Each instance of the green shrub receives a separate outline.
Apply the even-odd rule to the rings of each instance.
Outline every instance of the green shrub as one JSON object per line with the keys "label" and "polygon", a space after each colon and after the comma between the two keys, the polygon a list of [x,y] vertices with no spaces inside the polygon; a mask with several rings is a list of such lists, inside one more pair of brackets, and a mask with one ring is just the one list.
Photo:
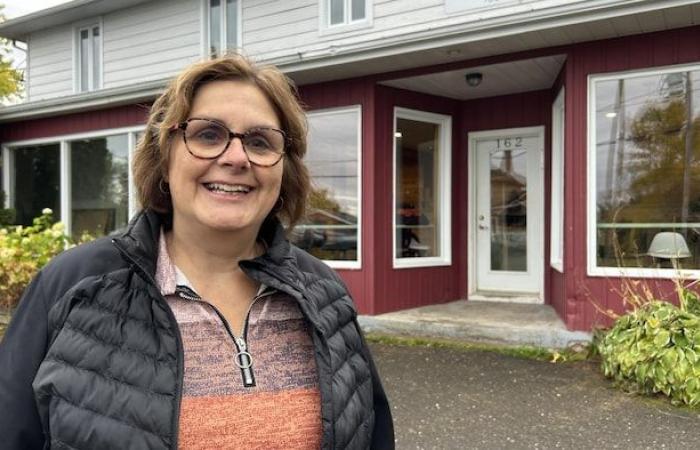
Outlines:
{"label": "green shrub", "polygon": [[652,300],[640,304],[632,311],[618,318],[611,329],[599,335],[595,345],[602,359],[602,368],[606,376],[613,378],[622,388],[632,392],[648,394],[662,393],[669,397],[674,404],[684,404],[694,407],[700,406],[700,300],[697,293],[677,283],[680,307],[664,301]]}
{"label": "green shrub", "polygon": [[[65,249],[74,246],[74,242],[64,234],[64,227],[62,223],[53,223],[51,210],[47,208],[42,211],[42,215],[33,220],[33,225],[28,227],[18,226],[0,228],[0,308],[11,311],[17,304],[25,288],[38,271],[53,257]],[[80,242],[89,240],[90,236],[84,236]]]}
{"label": "green shrub", "polygon": [[16,211],[13,209],[7,209],[3,208],[5,201],[6,196],[4,191],[0,190],[0,227],[7,226],[13,224],[15,220],[16,216]]}

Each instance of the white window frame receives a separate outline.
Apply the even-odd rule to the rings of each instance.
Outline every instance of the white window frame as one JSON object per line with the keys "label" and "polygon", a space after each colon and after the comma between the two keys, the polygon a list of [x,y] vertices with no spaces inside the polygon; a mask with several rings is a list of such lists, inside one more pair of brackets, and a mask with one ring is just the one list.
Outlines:
{"label": "white window frame", "polygon": [[598,266],[596,253],[597,243],[597,220],[595,212],[597,207],[596,196],[597,183],[596,176],[596,115],[595,86],[597,82],[667,74],[669,73],[700,70],[700,64],[680,64],[682,65],[667,66],[602,74],[588,74],[588,97],[587,106],[588,110],[587,147],[587,204],[588,208],[587,227],[587,275],[594,277],[624,277],[669,279],[690,278],[700,278],[700,269],[690,270],[686,269],[680,270],[669,268],[625,268]]}
{"label": "white window frame", "polygon": [[[353,261],[347,260],[322,260],[329,266],[335,269],[353,269],[357,270],[362,268],[362,174],[362,140],[363,136],[362,129],[362,109],[361,105],[353,105],[340,107],[314,110],[307,112],[307,116],[317,116],[339,114],[353,112],[357,113],[357,171],[357,209],[357,259]],[[294,228],[304,228],[304,225],[298,225]]]}
{"label": "white window frame", "polygon": [[3,189],[7,195],[7,205],[14,205],[15,193],[11,188],[13,184],[15,173],[9,168],[13,166],[12,155],[12,149],[19,147],[50,144],[60,144],[59,193],[59,200],[60,210],[56,216],[65,226],[65,234],[70,235],[72,231],[71,222],[71,179],[69,142],[77,140],[99,138],[122,134],[127,134],[127,141],[130,146],[127,153],[129,172],[128,178],[129,200],[128,208],[130,220],[140,209],[135,194],[131,169],[135,147],[130,145],[136,142],[136,134],[145,130],[145,125],[134,126],[100,130],[82,133],[69,134],[25,140],[8,142],[2,145],[3,168]]}
{"label": "white window frame", "polygon": [[[392,267],[396,269],[441,266],[450,266],[452,262],[452,243],[451,239],[452,223],[451,183],[452,173],[451,159],[452,153],[452,116],[434,113],[399,107],[394,107],[392,134],[392,202],[391,206],[392,224]],[[396,188],[397,178],[397,151],[396,144],[397,122],[399,118],[430,123],[440,126],[438,165],[438,175],[436,179],[436,186],[438,190],[438,212],[440,244],[438,256],[428,257],[398,257],[396,248],[397,236],[396,210],[397,196]]]}
{"label": "white window frame", "polygon": [[[74,93],[88,93],[102,88],[104,84],[104,30],[102,17],[96,20],[92,20],[78,23],[73,26],[73,69]],[[90,40],[89,46],[91,50],[88,60],[88,90],[81,90],[82,79],[81,76],[81,64],[80,33],[84,30],[90,30],[95,27],[99,28],[99,64],[100,82],[96,86],[93,79],[94,71],[94,48]]]}
{"label": "white window frame", "polygon": [[[242,6],[243,0],[237,0],[237,10],[236,37],[237,45],[235,49],[227,49],[227,38],[226,15],[228,5],[226,0],[221,0],[221,15],[220,48],[228,50],[240,51],[243,47],[243,35],[242,31],[243,21],[243,10]],[[201,0],[201,21],[202,27],[201,31],[202,39],[202,57],[207,59],[212,57],[209,51],[211,46],[210,35],[210,0]]]}
{"label": "white window frame", "polygon": [[344,0],[344,23],[330,25],[330,0],[319,0],[319,29],[321,35],[325,35],[348,32],[361,29],[370,28],[373,24],[373,0],[365,0],[365,18],[359,20],[351,21],[349,19],[351,8],[351,0]]}
{"label": "white window frame", "polygon": [[565,236],[564,229],[564,195],[565,163],[565,87],[562,86],[552,106],[551,187],[551,202],[550,263],[553,268],[563,273],[564,245]]}

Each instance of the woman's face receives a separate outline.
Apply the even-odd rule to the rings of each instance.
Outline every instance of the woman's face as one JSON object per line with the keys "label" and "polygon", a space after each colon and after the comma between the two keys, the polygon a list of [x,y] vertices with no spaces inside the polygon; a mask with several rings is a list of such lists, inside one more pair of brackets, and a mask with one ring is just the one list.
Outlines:
{"label": "woman's face", "polygon": [[[181,131],[173,137],[170,153],[167,178],[173,205],[173,225],[188,234],[200,235],[209,231],[247,231],[256,235],[263,221],[275,204],[279,196],[285,158],[272,167],[261,167],[250,164],[240,139],[234,138],[224,153],[214,160],[199,159],[188,152]],[[252,128],[261,127],[280,128],[279,120],[272,105],[260,89],[248,82],[226,80],[210,82],[200,87],[194,97],[189,118],[204,118],[219,121],[235,132],[242,133]]]}

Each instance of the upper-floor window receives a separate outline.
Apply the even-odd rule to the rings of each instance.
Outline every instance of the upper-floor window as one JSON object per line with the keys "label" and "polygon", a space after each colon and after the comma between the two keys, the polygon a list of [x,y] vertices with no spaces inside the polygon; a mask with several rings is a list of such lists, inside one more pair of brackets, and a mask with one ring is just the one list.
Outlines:
{"label": "upper-floor window", "polygon": [[77,28],[76,44],[77,54],[76,60],[77,64],[76,71],[76,84],[78,92],[85,92],[101,88],[102,82],[102,56],[101,33],[99,24],[91,24],[93,25]]}
{"label": "upper-floor window", "polygon": [[369,19],[369,4],[371,0],[323,0],[326,12],[326,25],[330,27],[360,23],[366,23]]}
{"label": "upper-floor window", "polygon": [[206,0],[207,4],[208,44],[208,52],[210,56],[217,56],[226,53],[227,50],[241,47],[241,0]]}

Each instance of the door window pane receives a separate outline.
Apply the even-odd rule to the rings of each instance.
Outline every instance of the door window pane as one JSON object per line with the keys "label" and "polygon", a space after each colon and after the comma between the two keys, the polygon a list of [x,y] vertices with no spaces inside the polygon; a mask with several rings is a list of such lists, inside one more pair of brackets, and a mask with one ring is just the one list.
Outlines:
{"label": "door window pane", "polygon": [[439,124],[401,118],[396,118],[396,125],[396,228],[396,257],[424,257],[439,256],[440,241],[439,224],[438,178],[440,131]]}
{"label": "door window pane", "polygon": [[[500,271],[527,271],[527,153],[525,148],[499,149],[490,152],[490,162],[491,224],[491,270]],[[510,143],[511,139],[497,139],[497,145],[504,145],[503,140]]]}
{"label": "door window pane", "polygon": [[348,110],[310,113],[308,118],[309,126],[308,151],[306,158],[306,163],[312,175],[313,187],[310,196],[306,220],[295,228],[292,239],[297,245],[321,259],[337,261],[358,261],[358,251],[359,200],[358,196],[359,180],[360,131],[359,127],[360,109],[355,108]]}
{"label": "door window pane", "polygon": [[58,219],[60,212],[60,145],[56,143],[47,145],[20,147],[12,150],[14,163],[13,172],[14,185],[12,189],[14,196],[14,207],[16,211],[16,223],[22,225],[31,225],[34,218],[40,215],[43,208],[50,208],[54,213],[54,218]]}
{"label": "door window pane", "polygon": [[[669,267],[677,262],[684,268],[700,269],[700,70],[656,74],[647,74],[594,82],[595,119],[596,241],[596,260],[598,266],[651,267]],[[678,233],[670,244],[654,243],[656,237],[669,237],[660,233]],[[660,244],[666,250],[658,252]]]}
{"label": "door window pane", "polygon": [[127,224],[128,218],[128,135],[117,135],[113,136],[74,141],[70,142],[71,156],[71,197],[72,231],[74,236],[79,236],[84,232],[99,236],[107,234]]}

